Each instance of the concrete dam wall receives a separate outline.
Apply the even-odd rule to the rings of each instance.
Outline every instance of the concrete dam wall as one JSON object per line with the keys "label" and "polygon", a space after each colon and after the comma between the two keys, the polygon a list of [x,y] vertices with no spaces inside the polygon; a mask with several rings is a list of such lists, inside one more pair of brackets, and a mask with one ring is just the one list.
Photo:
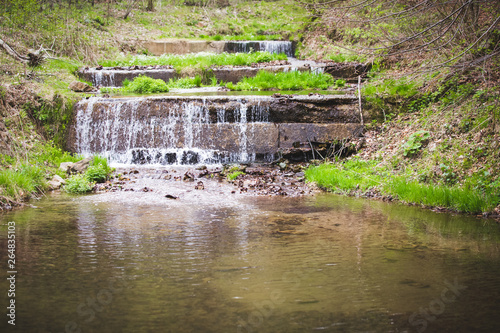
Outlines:
{"label": "concrete dam wall", "polygon": [[349,137],[360,130],[356,96],[351,95],[335,96],[313,96],[275,97],[266,96],[222,97],[217,96],[195,97],[161,96],[134,98],[100,98],[94,97],[81,101],[75,105],[74,118],[68,134],[67,147],[70,151],[86,155],[99,154],[108,157],[113,163],[140,164],[212,164],[234,162],[268,162],[281,157],[287,157],[292,160],[305,160],[311,157],[311,143],[326,143]]}

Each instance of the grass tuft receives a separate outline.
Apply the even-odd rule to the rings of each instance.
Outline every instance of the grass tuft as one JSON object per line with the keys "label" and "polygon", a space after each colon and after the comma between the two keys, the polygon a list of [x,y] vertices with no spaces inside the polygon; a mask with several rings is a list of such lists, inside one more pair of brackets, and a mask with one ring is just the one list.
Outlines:
{"label": "grass tuft", "polygon": [[[260,70],[255,77],[250,78],[246,77],[236,84],[230,83],[226,84],[227,88],[240,91],[269,90],[275,89],[282,90],[309,90],[316,89],[325,90],[331,87],[337,87],[337,82],[330,74],[294,71],[288,72],[272,73],[264,70]],[[343,81],[339,81],[340,85],[344,83]]]}
{"label": "grass tuft", "polygon": [[460,212],[473,213],[491,212],[500,202],[500,197],[492,193],[485,193],[468,187],[448,186],[436,184],[426,184],[413,180],[409,180],[405,177],[391,175],[385,170],[376,166],[374,161],[365,161],[354,159],[338,164],[325,164],[309,167],[305,173],[308,181],[316,183],[320,186],[342,194],[357,192],[363,193],[369,190],[379,191],[384,195],[391,195],[406,203],[419,204],[434,207],[443,207]]}
{"label": "grass tuft", "polygon": [[157,65],[168,66],[172,66],[178,71],[188,67],[197,68],[208,68],[212,66],[247,66],[253,63],[259,63],[268,62],[276,60],[287,60],[286,54],[274,54],[267,52],[260,51],[252,53],[223,53],[219,54],[203,52],[194,54],[178,55],[165,54],[158,57],[142,55],[134,56],[124,56],[116,59],[99,61],[99,64],[106,67],[125,66],[152,66]]}

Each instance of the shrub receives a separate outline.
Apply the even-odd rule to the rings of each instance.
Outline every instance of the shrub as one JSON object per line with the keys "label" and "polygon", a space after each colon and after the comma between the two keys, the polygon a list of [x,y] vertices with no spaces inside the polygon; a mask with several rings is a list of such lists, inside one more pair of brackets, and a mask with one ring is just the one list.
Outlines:
{"label": "shrub", "polygon": [[81,194],[90,192],[93,190],[94,184],[95,183],[90,182],[86,176],[82,174],[77,174],[79,175],[74,175],[67,180],[67,184],[64,186],[64,190],[69,193]]}
{"label": "shrub", "polygon": [[235,171],[233,172],[232,172],[227,175],[227,179],[230,181],[236,180],[235,179],[239,176],[245,174],[244,172],[239,171]]}
{"label": "shrub", "polygon": [[255,77],[250,78],[246,77],[236,84],[229,83],[226,85],[228,89],[241,91],[262,90],[269,90],[273,89],[284,90],[307,90],[318,89],[325,90],[337,84],[331,75],[322,73],[302,72],[297,71],[274,73],[262,70],[257,73]]}
{"label": "shrub", "polygon": [[101,183],[106,181],[112,169],[108,166],[107,159],[99,156],[95,156],[85,173],[88,181],[91,182]]}
{"label": "shrub", "polygon": [[410,157],[416,154],[426,143],[429,139],[431,134],[427,131],[422,130],[414,133],[410,136],[407,142],[402,146],[403,148],[403,155],[406,157]]}
{"label": "shrub", "polygon": [[124,82],[123,91],[142,94],[147,93],[156,93],[167,92],[170,90],[164,80],[159,79],[155,79],[142,75],[135,78],[132,82],[128,81]]}

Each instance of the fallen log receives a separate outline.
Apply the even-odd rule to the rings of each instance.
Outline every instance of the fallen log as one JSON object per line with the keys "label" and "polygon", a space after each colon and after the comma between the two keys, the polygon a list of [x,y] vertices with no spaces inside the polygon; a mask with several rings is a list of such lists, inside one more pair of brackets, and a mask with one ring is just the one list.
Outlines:
{"label": "fallen log", "polygon": [[41,52],[46,50],[42,47],[37,51],[31,50],[27,56],[20,55],[5,42],[0,38],[0,46],[10,55],[15,59],[32,67],[36,67],[42,64],[46,57],[47,56]]}

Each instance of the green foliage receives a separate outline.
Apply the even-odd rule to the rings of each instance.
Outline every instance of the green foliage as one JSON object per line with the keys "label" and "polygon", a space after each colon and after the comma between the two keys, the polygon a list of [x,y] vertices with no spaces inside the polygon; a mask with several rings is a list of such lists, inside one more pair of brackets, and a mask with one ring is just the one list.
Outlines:
{"label": "green foliage", "polygon": [[71,176],[66,182],[68,183],[64,186],[64,190],[69,193],[80,194],[82,194],[87,193],[92,191],[94,186],[94,183],[89,182],[88,178],[85,175],[81,174]]}
{"label": "green foliage", "polygon": [[375,161],[366,161],[354,159],[337,164],[324,164],[309,167],[305,173],[307,180],[316,183],[321,186],[339,193],[351,193],[355,191],[363,192],[376,190],[385,195],[395,196],[401,201],[435,207],[443,207],[462,212],[472,213],[491,212],[500,202],[498,187],[494,191],[486,192],[475,189],[469,184],[463,187],[432,184],[424,184],[415,180],[409,180],[408,177],[391,175],[386,169],[376,166]]}
{"label": "green foliage", "polygon": [[250,78],[246,77],[236,84],[230,83],[226,84],[227,88],[240,91],[265,90],[270,90],[274,89],[283,90],[307,90],[316,89],[325,90],[332,86],[336,86],[336,82],[330,74],[294,71],[273,73],[263,70],[260,70],[255,77]]}
{"label": "green foliage", "polygon": [[135,78],[132,82],[126,80],[123,87],[121,91],[141,94],[152,93],[168,92],[170,90],[164,80],[159,79],[155,79],[142,75]]}
{"label": "green foliage", "polygon": [[253,63],[259,63],[277,60],[287,60],[286,54],[272,54],[268,52],[259,52],[249,53],[223,53],[219,54],[211,53],[200,53],[181,55],[177,55],[165,54],[159,57],[142,55],[136,56],[127,56],[110,60],[105,60],[99,61],[99,64],[106,67],[125,66],[133,66],[138,65],[142,66],[149,65],[155,65],[172,66],[178,71],[188,67],[204,69],[214,66],[234,65],[235,66],[247,66]]}
{"label": "green foliage", "polygon": [[401,98],[410,98],[414,96],[418,93],[417,86],[416,82],[405,79],[386,79],[386,80],[375,82],[377,83],[370,83],[363,86],[362,91],[363,94],[368,97],[385,96]]}
{"label": "green foliage", "polygon": [[446,207],[457,211],[471,213],[479,213],[492,211],[499,202],[498,197],[488,195],[484,195],[477,191],[466,188],[452,187],[436,185],[428,185],[422,184],[416,181],[409,181],[403,177],[393,177],[386,185],[386,190],[390,193],[397,196],[401,200],[410,203],[415,203],[430,206]]}
{"label": "green foliage", "polygon": [[364,62],[367,60],[366,59],[363,55],[359,54],[351,53],[342,53],[338,52],[340,53],[333,53],[329,54],[326,58],[334,62],[340,63],[349,62]]}
{"label": "green foliage", "polygon": [[[175,80],[169,79],[168,86],[171,89],[177,88],[178,89],[185,89],[197,87],[201,87],[202,85],[202,79],[200,75],[197,75],[193,78],[182,78]],[[218,83],[212,81],[210,85],[214,86]]]}
{"label": "green foliage", "polygon": [[416,154],[426,143],[430,138],[430,133],[427,131],[422,130],[417,132],[416,132],[411,135],[410,136],[407,142],[403,144],[402,149],[403,147],[403,155],[406,157],[410,157]]}
{"label": "green foliage", "polygon": [[0,188],[2,195],[10,197],[16,200],[20,200],[28,198],[34,193],[43,191],[46,187],[45,175],[44,170],[39,166],[25,163],[21,163],[14,168],[4,169],[0,170]]}
{"label": "green foliage", "polygon": [[56,92],[51,100],[41,99],[36,103],[25,103],[22,108],[23,112],[30,116],[38,126],[43,130],[45,137],[53,139],[56,144],[63,147],[66,131],[66,127],[70,121],[73,107],[75,100],[71,100]]}
{"label": "green foliage", "polygon": [[375,163],[373,162],[354,159],[352,160],[348,160],[343,163],[337,164],[322,164],[318,166],[313,166],[308,168],[305,173],[306,179],[311,182],[315,182],[322,187],[334,190],[341,193],[348,193],[353,190],[357,189],[366,190],[374,187],[380,184],[381,178],[376,172]]}
{"label": "green foliage", "polygon": [[337,79],[335,82],[336,87],[341,88],[345,86],[346,81],[343,79]]}
{"label": "green foliage", "polygon": [[11,157],[3,154],[0,163],[4,167],[0,169],[0,195],[9,197],[16,201],[24,200],[30,197],[34,194],[43,192],[47,187],[47,176],[57,173],[64,177],[64,174],[57,169],[60,163],[66,161],[70,161],[75,162],[81,159],[81,157],[71,155],[67,152],[63,152],[61,149],[50,143],[36,145],[31,150],[28,157],[24,155]]}
{"label": "green foliage", "polygon": [[80,194],[87,193],[92,191],[96,183],[103,183],[108,179],[110,174],[112,170],[109,166],[106,158],[98,156],[94,156],[93,159],[84,174],[79,174],[71,176],[67,181],[67,185],[64,186],[64,190],[69,193]]}
{"label": "green foliage", "polygon": [[41,165],[47,165],[51,167],[56,168],[63,162],[76,162],[82,159],[82,156],[77,155],[73,155],[66,151],[64,151],[60,148],[49,142],[46,143],[35,148],[31,155],[34,164]]}
{"label": "green foliage", "polygon": [[101,183],[105,182],[108,178],[110,173],[111,173],[111,169],[108,165],[107,159],[99,156],[94,156],[94,157],[90,165],[87,169],[85,173],[87,180],[91,183]]}
{"label": "green foliage", "polygon": [[238,176],[246,174],[244,172],[240,171],[234,171],[227,174],[227,179],[230,181],[234,181]]}

